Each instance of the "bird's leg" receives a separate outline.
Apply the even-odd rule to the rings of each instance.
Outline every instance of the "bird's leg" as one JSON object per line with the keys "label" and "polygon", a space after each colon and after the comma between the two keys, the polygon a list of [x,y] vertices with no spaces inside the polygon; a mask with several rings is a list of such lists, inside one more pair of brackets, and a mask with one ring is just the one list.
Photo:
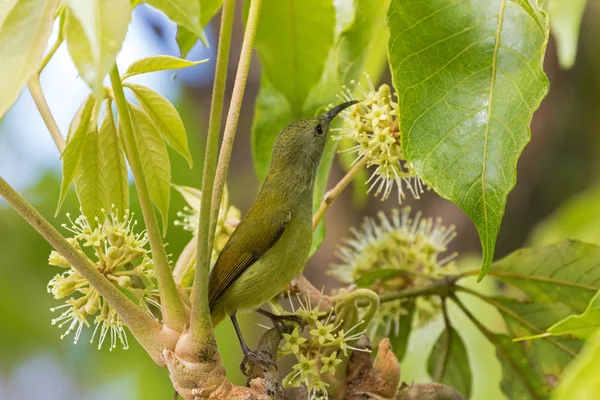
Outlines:
{"label": "bird's leg", "polygon": [[245,342],[242,335],[241,331],[239,327],[235,313],[229,316],[230,317],[238,338],[244,357],[240,365],[240,368],[243,374],[247,376],[246,369],[246,365],[248,361],[258,362],[266,368],[270,365],[276,366],[275,362],[268,357],[258,351],[254,351],[249,348]]}
{"label": "bird's leg", "polygon": [[284,323],[287,321],[293,322],[301,326],[302,324],[302,320],[299,316],[295,315],[278,315],[265,310],[258,308],[260,309],[256,309],[256,312],[270,319],[273,323],[273,324],[277,326],[282,333],[288,333],[288,326]]}

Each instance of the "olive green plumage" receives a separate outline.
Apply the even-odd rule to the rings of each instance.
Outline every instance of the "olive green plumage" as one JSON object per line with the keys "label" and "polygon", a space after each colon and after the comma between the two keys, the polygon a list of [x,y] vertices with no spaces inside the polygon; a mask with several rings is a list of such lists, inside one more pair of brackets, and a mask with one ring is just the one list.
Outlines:
{"label": "olive green plumage", "polygon": [[301,272],[306,262],[311,245],[312,233],[312,209],[314,180],[326,142],[331,120],[344,108],[354,103],[350,102],[336,107],[329,112],[314,118],[295,121],[286,127],[277,137],[274,144],[270,168],[257,198],[249,211],[239,224],[221,253],[211,273],[209,283],[209,297],[212,319],[215,326],[224,318],[238,311],[255,309],[275,296],[296,276]]}

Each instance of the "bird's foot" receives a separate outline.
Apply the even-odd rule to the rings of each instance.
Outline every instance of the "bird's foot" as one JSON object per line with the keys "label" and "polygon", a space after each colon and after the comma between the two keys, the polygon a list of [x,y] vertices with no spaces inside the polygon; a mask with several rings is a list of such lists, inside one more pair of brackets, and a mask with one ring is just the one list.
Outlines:
{"label": "bird's foot", "polygon": [[291,327],[285,322],[291,322],[296,324],[302,326],[303,322],[302,318],[296,315],[292,315],[288,314],[280,315],[272,313],[262,309],[257,309],[256,311],[270,319],[274,325],[278,328],[281,333],[289,333]]}
{"label": "bird's foot", "polygon": [[245,376],[249,376],[248,372],[247,372],[249,368],[252,368],[252,363],[257,363],[261,365],[265,370],[269,367],[277,368],[275,361],[267,354],[258,350],[253,351],[247,347],[241,349],[243,350],[244,356],[240,365],[240,370]]}

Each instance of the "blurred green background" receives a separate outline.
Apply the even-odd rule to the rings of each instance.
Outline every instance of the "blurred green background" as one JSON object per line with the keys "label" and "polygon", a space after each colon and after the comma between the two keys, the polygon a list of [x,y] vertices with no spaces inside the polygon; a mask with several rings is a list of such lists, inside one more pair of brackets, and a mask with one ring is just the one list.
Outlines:
{"label": "blurred green background", "polygon": [[[49,309],[58,303],[46,291],[46,284],[57,271],[46,263],[51,248],[15,213],[0,200],[0,399],[171,399],[173,391],[165,369],[157,367],[133,340],[130,350],[99,351],[83,338],[77,346],[70,339],[60,340],[61,330],[49,323],[53,316]],[[558,67],[554,39],[550,40],[545,67],[552,89],[533,119],[531,140],[519,162],[517,184],[510,196],[495,255],[501,257],[524,245],[552,243],[568,237],[600,243],[600,117],[600,43],[600,25],[593,23],[600,14],[600,7],[591,1],[583,22],[577,62],[572,70],[564,71]],[[60,182],[60,164],[57,153],[28,94],[24,93],[18,103],[0,125],[0,173],[58,227],[65,219],[64,212],[77,213],[76,196],[71,192],[59,217],[54,218]],[[172,153],[173,183],[199,187],[214,65],[212,62],[180,72],[159,74],[142,81],[167,96],[176,104],[186,125],[195,164],[191,171],[181,157]],[[336,244],[349,233],[349,227],[359,225],[365,216],[396,207],[393,198],[383,203],[377,199],[354,195],[347,189],[326,216],[328,231],[326,241],[307,266],[305,273],[318,287],[334,288],[337,284],[325,271],[333,261]],[[252,203],[259,184],[253,172],[250,144],[250,132],[254,101],[259,85],[260,66],[253,60],[228,180],[231,202],[245,213]],[[174,29],[162,15],[147,7],[138,7],[118,65],[123,69],[133,60],[152,54],[177,54],[174,39]],[[63,131],[86,92],[63,48],[49,66],[41,79],[52,109]],[[458,328],[467,346],[476,381],[473,399],[502,399],[499,388],[500,368],[491,345],[460,314]],[[458,234],[451,247],[461,254],[461,265],[478,265],[479,241],[471,222],[457,207],[429,192],[419,201],[406,201],[430,216],[441,216],[447,225],[455,224]],[[425,365],[429,350],[443,325],[438,319],[412,333],[407,359],[402,362],[403,381],[420,382],[428,380]],[[238,383],[244,382],[237,369],[241,356],[230,323],[225,321],[218,329],[217,338],[231,378]],[[190,238],[189,233],[170,225],[167,239],[169,252],[176,258]],[[500,317],[474,300],[469,305],[491,328],[504,330]],[[189,58],[214,57],[217,22],[213,22],[206,30],[213,45],[209,50],[197,44]],[[237,12],[229,76],[233,77],[241,43],[241,15]],[[171,224],[185,202],[173,191],[170,213]],[[243,315],[243,330],[260,333],[255,315]],[[342,167],[335,165],[331,179],[333,183],[343,175]],[[482,284],[489,293],[496,290],[494,282],[488,278]],[[389,81],[389,71],[382,71],[382,81]],[[138,208],[133,197],[132,209]]]}

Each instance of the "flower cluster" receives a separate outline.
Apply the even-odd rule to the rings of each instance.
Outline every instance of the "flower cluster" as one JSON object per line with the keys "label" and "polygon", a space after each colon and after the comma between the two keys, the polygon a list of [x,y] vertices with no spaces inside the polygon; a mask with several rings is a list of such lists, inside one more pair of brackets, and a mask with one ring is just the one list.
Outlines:
{"label": "flower cluster", "polygon": [[[329,386],[328,379],[336,374],[336,369],[349,355],[348,350],[367,351],[354,346],[357,340],[364,335],[365,331],[360,329],[364,322],[360,322],[345,331],[342,327],[343,320],[336,321],[331,312],[320,311],[320,305],[313,307],[310,303],[304,304],[300,300],[300,307],[295,309],[292,303],[293,315],[299,316],[302,320],[302,327],[296,326],[291,333],[283,333],[284,340],[279,349],[279,356],[293,355],[297,362],[293,365],[292,370],[283,380],[284,387],[298,387],[303,384],[308,390],[310,399],[328,399],[327,390]],[[308,333],[303,335],[303,331]]]}
{"label": "flower cluster", "polygon": [[[215,232],[212,256],[212,260],[215,261],[229,239],[234,230],[240,222],[241,216],[240,210],[229,204],[228,192],[225,187],[220,208]],[[182,211],[177,214],[182,220],[175,221],[175,225],[183,227],[183,229],[191,232],[196,236],[198,229],[198,223],[201,200],[201,191],[191,187],[179,186],[174,186],[183,196],[187,204]]]}
{"label": "flower cluster", "polygon": [[[139,301],[140,305],[152,315],[161,310],[154,277],[154,266],[146,248],[148,240],[146,232],[134,233],[136,224],[133,213],[127,211],[120,217],[114,206],[110,213],[104,212],[105,218],[102,224],[97,217],[93,224],[82,214],[73,221],[67,213],[71,226],[62,225],[75,236],[66,240],[79,251],[89,256],[93,253],[92,259],[101,273],[115,285],[128,292]],[[57,300],[66,299],[63,305],[51,309],[52,311],[61,310],[62,314],[51,321],[53,325],[58,324],[59,328],[67,327],[61,339],[74,332],[74,343],[77,343],[84,328],[91,326],[90,319],[95,326],[90,343],[98,339],[98,350],[109,336],[111,351],[119,342],[124,349],[128,349],[128,341],[123,322],[115,311],[95,288],[91,287],[88,281],[72,267],[70,263],[56,251],[52,251],[49,257],[49,265],[67,269],[61,274],[55,275],[48,284],[47,289]]]}
{"label": "flower cluster", "polygon": [[[400,210],[392,210],[391,219],[379,212],[379,223],[370,218],[366,219],[360,230],[352,229],[353,237],[347,240],[338,250],[337,255],[342,262],[332,267],[331,274],[346,283],[357,283],[361,286],[366,286],[379,293],[402,290],[409,288],[420,288],[430,284],[432,280],[455,271],[453,260],[457,253],[442,256],[447,252],[449,243],[456,235],[453,225],[447,228],[443,226],[440,219],[422,218],[420,212],[411,218],[409,206]],[[379,327],[370,329],[382,331],[387,335],[393,328],[396,332],[399,328],[399,318],[407,312],[400,301],[382,305],[373,323]],[[417,311],[423,322],[438,312],[440,306],[434,298],[426,298],[417,302]]]}
{"label": "flower cluster", "polygon": [[[390,88],[386,83],[376,89],[368,76],[369,91],[365,91],[353,81],[352,83],[360,93],[360,102],[344,110],[341,114],[344,120],[342,128],[334,128],[340,133],[333,138],[337,140],[349,139],[353,144],[349,149],[343,150],[356,154],[355,163],[365,158],[368,166],[375,166],[374,171],[366,183],[370,185],[368,191],[375,190],[375,196],[381,194],[382,201],[388,198],[395,183],[398,189],[399,203],[405,198],[404,187],[408,189],[414,197],[418,198],[423,191],[423,183],[417,176],[405,159],[402,149],[398,118],[398,104],[392,95]],[[354,99],[353,91],[345,86],[341,96],[346,101]]]}

